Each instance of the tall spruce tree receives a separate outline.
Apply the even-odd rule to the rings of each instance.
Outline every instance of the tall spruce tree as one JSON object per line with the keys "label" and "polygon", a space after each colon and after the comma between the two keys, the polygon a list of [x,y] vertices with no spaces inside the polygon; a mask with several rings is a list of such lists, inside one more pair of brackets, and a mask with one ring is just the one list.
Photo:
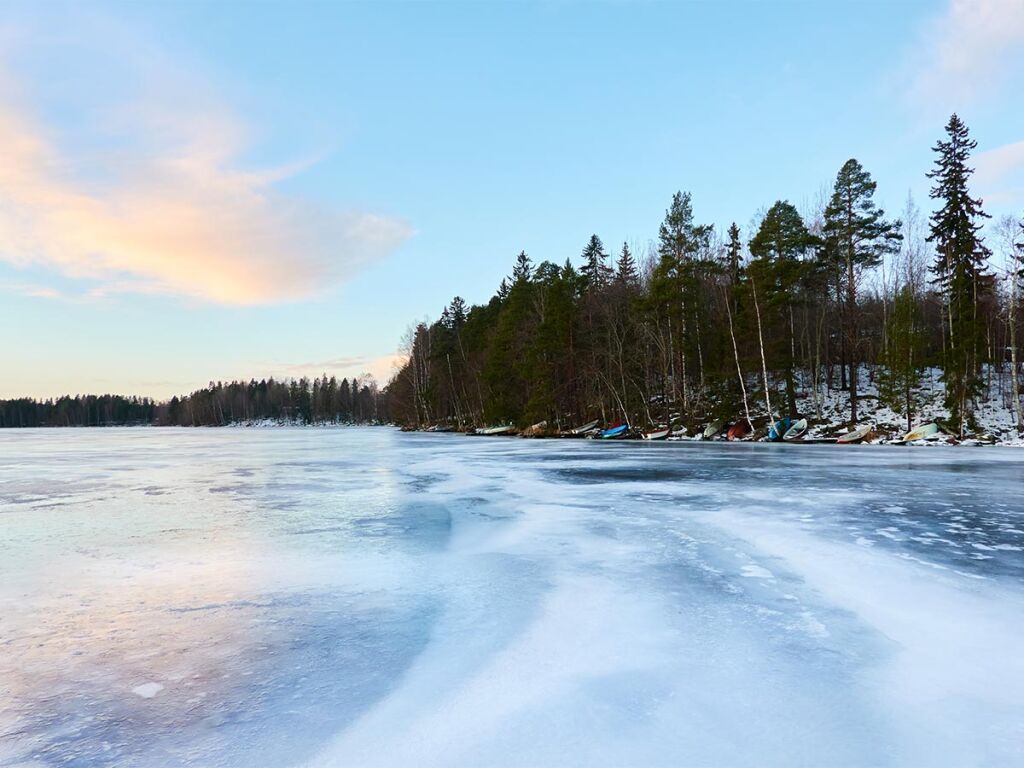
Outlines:
{"label": "tall spruce tree", "polygon": [[593,289],[599,289],[607,283],[611,274],[611,270],[606,262],[608,257],[601,240],[596,234],[592,234],[581,255],[583,263],[579,272],[585,276],[589,286]]}
{"label": "tall spruce tree", "polygon": [[825,210],[823,232],[825,257],[836,267],[844,297],[841,320],[849,372],[850,422],[856,422],[858,417],[858,367],[862,359],[858,302],[858,289],[862,272],[880,264],[884,255],[895,252],[902,237],[900,233],[901,221],[885,221],[883,210],[875,206],[873,196],[877,185],[856,159],[850,159],[842,166],[837,175],[831,198]]}
{"label": "tall spruce tree", "polygon": [[726,246],[726,268],[730,284],[735,285],[739,284],[740,274],[740,265],[742,253],[742,246],[740,229],[734,221],[727,230],[728,242]]}
{"label": "tall spruce tree", "polygon": [[938,141],[932,150],[938,155],[934,169],[926,175],[935,182],[929,197],[941,202],[941,207],[931,215],[928,241],[934,244],[937,253],[932,268],[936,283],[945,301],[945,318],[949,336],[945,346],[943,379],[946,390],[945,404],[962,437],[967,427],[973,427],[973,404],[981,389],[981,356],[985,347],[984,328],[979,311],[979,305],[989,285],[985,271],[990,253],[981,236],[982,219],[989,217],[982,209],[982,201],[969,195],[968,181],[974,170],[967,166],[971,151],[976,147],[976,141],[970,138],[968,128],[957,115],[953,113],[945,128],[947,139]]}
{"label": "tall spruce tree", "polygon": [[623,242],[621,253],[616,263],[616,279],[620,284],[628,286],[633,286],[637,284],[639,280],[639,276],[637,270],[635,260],[629,248],[628,243]]}

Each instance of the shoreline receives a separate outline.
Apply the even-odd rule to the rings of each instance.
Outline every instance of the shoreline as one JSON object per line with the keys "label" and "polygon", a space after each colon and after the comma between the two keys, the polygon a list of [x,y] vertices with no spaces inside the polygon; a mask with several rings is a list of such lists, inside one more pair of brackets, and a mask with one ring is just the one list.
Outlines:
{"label": "shoreline", "polygon": [[[0,428],[0,434],[29,431],[153,429],[160,430],[208,430],[231,429],[239,430],[290,429],[331,430],[358,428],[388,428],[411,434],[442,435],[479,438],[557,441],[587,441],[600,443],[653,444],[710,444],[812,446],[836,445],[843,446],[833,437],[814,436],[807,438],[784,440],[751,439],[729,440],[724,437],[704,438],[700,436],[675,436],[660,440],[647,440],[634,436],[624,438],[602,439],[591,435],[551,434],[525,434],[519,431],[510,433],[488,435],[465,431],[424,428],[410,428],[395,424],[377,423],[324,423],[312,424],[289,422],[237,422],[219,425],[111,424],[107,425],[6,427]],[[1024,437],[1010,440],[999,439],[985,440],[970,438],[959,440],[951,436],[941,434],[937,437],[906,442],[886,437],[852,443],[847,446],[873,446],[974,448],[985,447],[1024,448]]]}

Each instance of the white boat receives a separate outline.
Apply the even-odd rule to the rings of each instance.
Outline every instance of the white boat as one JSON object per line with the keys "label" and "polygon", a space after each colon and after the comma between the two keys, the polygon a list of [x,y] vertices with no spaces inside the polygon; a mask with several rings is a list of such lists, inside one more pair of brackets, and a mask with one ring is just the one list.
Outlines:
{"label": "white boat", "polygon": [[716,419],[706,426],[703,432],[704,439],[710,439],[716,436],[721,432],[725,425],[724,419]]}
{"label": "white boat", "polygon": [[515,431],[514,425],[504,425],[502,426],[498,426],[483,428],[479,428],[474,431],[476,435],[491,436],[509,434]]}
{"label": "white boat", "polygon": [[663,440],[668,438],[672,431],[669,428],[662,429],[645,433],[642,436],[644,440]]}
{"label": "white boat", "polygon": [[594,420],[586,424],[576,428],[570,429],[568,433],[572,435],[583,435],[593,431],[597,426],[600,420]]}
{"label": "white boat", "polygon": [[927,439],[935,435],[939,432],[939,426],[935,423],[931,423],[920,426],[908,433],[903,437],[903,442],[908,442]]}
{"label": "white boat", "polygon": [[865,438],[875,428],[872,423],[867,425],[861,425],[856,427],[850,431],[838,437],[835,441],[839,444],[851,444],[859,442]]}
{"label": "white boat", "polygon": [[793,440],[802,437],[806,432],[808,428],[808,424],[806,419],[800,419],[793,424],[783,435],[783,440]]}

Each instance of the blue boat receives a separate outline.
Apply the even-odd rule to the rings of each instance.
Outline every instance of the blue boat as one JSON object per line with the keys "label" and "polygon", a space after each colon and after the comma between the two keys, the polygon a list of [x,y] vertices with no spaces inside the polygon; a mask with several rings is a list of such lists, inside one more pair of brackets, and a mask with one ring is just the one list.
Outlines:
{"label": "blue boat", "polygon": [[767,441],[780,441],[793,424],[793,420],[788,417],[783,417],[774,423],[769,429],[767,437]]}
{"label": "blue boat", "polygon": [[612,439],[625,436],[628,429],[629,428],[627,424],[621,424],[604,430],[598,434],[601,439]]}

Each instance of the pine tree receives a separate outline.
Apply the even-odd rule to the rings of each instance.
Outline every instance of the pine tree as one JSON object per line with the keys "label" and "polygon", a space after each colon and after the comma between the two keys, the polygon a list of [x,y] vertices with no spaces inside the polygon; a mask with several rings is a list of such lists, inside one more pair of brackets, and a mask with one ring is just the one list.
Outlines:
{"label": "pine tree", "polygon": [[795,375],[796,343],[794,309],[799,297],[800,284],[806,275],[810,266],[804,260],[805,255],[818,241],[811,234],[794,206],[787,201],[777,201],[768,211],[749,246],[753,258],[748,267],[748,272],[769,317],[770,338],[774,340],[774,356],[779,359],[784,372],[789,416],[797,418]]}
{"label": "pine tree", "polygon": [[899,231],[902,223],[885,221],[884,211],[875,206],[873,196],[877,185],[856,159],[849,159],[837,174],[832,196],[824,212],[825,221],[823,230],[825,258],[837,267],[836,274],[842,276],[845,298],[842,318],[847,361],[849,365],[849,393],[852,424],[857,421],[857,390],[861,343],[857,299],[861,271],[878,266],[885,254],[897,252],[902,236]]}
{"label": "pine tree", "polygon": [[943,379],[946,387],[945,404],[962,437],[967,426],[973,426],[973,402],[981,390],[981,351],[984,347],[984,328],[979,315],[979,303],[988,286],[985,270],[990,252],[979,233],[982,227],[981,219],[989,217],[982,209],[982,201],[970,196],[968,182],[973,170],[967,165],[971,151],[976,147],[976,141],[970,138],[968,128],[954,113],[945,128],[949,140],[937,142],[933,150],[938,155],[934,170],[926,175],[935,181],[929,197],[942,202],[941,208],[932,214],[929,241],[936,246],[936,258],[932,267],[936,283],[944,298],[949,337],[945,352]]}

